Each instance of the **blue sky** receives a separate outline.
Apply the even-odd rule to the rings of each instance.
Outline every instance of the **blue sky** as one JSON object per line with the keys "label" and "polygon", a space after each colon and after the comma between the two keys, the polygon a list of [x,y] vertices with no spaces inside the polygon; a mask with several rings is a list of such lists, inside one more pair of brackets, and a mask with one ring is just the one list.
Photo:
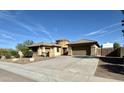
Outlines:
{"label": "blue sky", "polygon": [[0,47],[3,48],[14,48],[18,42],[19,43],[20,43],[26,40],[32,40],[35,42],[43,42],[41,41],[48,42],[55,42],[56,39],[68,39],[71,41],[73,41],[83,39],[97,40],[100,43],[98,44],[102,44],[108,42],[114,43],[112,42],[118,42],[122,44],[124,43],[124,38],[123,40],[121,29],[122,29],[121,22],[121,21],[124,17],[124,15],[120,12],[122,11],[93,11],[88,11],[84,10],[80,11],[48,11],[44,10],[40,11],[4,11],[6,10],[2,11],[1,9],[0,14]]}

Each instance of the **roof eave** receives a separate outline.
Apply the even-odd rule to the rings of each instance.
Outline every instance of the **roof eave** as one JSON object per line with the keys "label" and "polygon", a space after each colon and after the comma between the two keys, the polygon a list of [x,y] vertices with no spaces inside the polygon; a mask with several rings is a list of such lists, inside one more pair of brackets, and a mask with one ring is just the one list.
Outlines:
{"label": "roof eave", "polygon": [[97,43],[99,42],[88,42],[84,43],[71,43],[67,45],[73,45],[86,44],[95,44],[99,47],[101,46]]}

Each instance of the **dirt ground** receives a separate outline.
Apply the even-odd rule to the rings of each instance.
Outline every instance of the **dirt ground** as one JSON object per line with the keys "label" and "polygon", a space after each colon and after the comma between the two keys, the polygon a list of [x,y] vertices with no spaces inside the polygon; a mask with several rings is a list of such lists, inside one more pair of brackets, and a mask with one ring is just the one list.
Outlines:
{"label": "dirt ground", "polygon": [[124,69],[123,60],[121,59],[117,59],[113,58],[115,59],[111,58],[104,58],[100,59],[100,60],[97,67],[95,74],[97,76],[107,78],[113,79],[120,80],[124,81]]}
{"label": "dirt ground", "polygon": [[0,58],[0,62],[8,62],[22,64],[27,64],[41,61],[48,60],[53,58],[55,57],[35,57],[35,60],[31,62],[30,60],[29,62],[29,58],[22,58],[20,61],[20,59],[16,61],[12,61],[12,59],[7,59],[1,60]]}

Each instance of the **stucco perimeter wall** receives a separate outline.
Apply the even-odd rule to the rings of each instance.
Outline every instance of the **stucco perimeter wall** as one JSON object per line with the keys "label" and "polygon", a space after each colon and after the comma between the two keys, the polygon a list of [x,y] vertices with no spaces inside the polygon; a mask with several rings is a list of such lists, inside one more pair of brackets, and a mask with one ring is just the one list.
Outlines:
{"label": "stucco perimeter wall", "polygon": [[121,47],[120,50],[120,57],[124,57],[124,47]]}
{"label": "stucco perimeter wall", "polygon": [[106,56],[115,57],[123,57],[124,55],[124,47],[119,48],[114,50],[113,48],[101,48],[103,49],[99,48],[98,49],[98,54],[102,56]]}

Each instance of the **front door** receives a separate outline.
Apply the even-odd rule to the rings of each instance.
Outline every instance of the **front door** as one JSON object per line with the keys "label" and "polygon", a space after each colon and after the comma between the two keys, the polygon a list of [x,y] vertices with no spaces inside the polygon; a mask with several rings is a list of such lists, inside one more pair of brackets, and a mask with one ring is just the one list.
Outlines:
{"label": "front door", "polygon": [[68,53],[67,48],[63,48],[63,55],[67,55]]}

